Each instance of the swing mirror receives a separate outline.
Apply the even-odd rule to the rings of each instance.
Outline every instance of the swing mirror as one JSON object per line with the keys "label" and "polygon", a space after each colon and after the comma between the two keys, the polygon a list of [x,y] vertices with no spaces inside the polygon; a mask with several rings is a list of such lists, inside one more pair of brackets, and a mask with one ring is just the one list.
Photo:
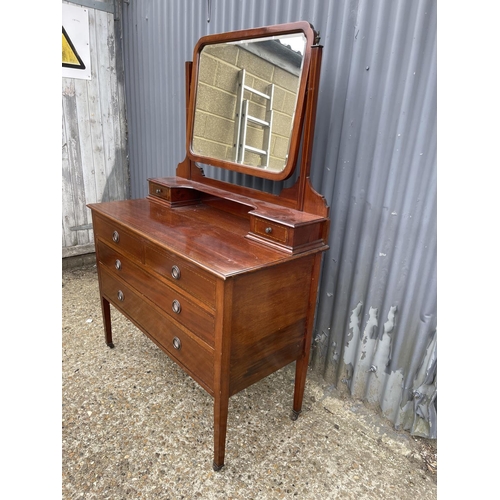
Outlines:
{"label": "swing mirror", "polygon": [[311,52],[315,34],[310,24],[305,22],[205,36],[200,39],[194,51],[190,101],[187,128],[188,155],[193,161],[273,180],[283,180],[290,176],[295,168],[300,141],[302,117]]}

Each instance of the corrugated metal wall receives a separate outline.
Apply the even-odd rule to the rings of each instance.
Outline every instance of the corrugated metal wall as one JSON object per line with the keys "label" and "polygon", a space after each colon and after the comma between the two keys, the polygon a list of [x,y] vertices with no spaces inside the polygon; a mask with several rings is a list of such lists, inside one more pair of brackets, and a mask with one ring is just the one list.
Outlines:
{"label": "corrugated metal wall", "polygon": [[[436,438],[437,379],[436,320],[436,0],[250,0],[239,2],[228,0],[147,0],[123,3],[123,26],[132,198],[146,196],[148,177],[174,175],[176,166],[185,156],[184,60],[191,60],[195,41],[207,34],[307,19],[321,34],[323,60],[311,178],[314,187],[326,197],[331,208],[330,250],[325,254],[310,367],[340,390],[378,406],[396,426],[422,436]],[[210,175],[275,191],[280,188],[263,181],[212,169]]]}
{"label": "corrugated metal wall", "polygon": [[130,190],[126,143],[126,126],[124,85],[119,20],[115,20],[115,6],[112,0],[99,1],[85,0],[75,0],[75,2],[62,2],[87,10],[89,19],[89,39],[91,63],[91,80],[62,77],[62,256],[67,257],[94,252],[94,246],[90,210],[86,207],[88,203],[128,198]]}

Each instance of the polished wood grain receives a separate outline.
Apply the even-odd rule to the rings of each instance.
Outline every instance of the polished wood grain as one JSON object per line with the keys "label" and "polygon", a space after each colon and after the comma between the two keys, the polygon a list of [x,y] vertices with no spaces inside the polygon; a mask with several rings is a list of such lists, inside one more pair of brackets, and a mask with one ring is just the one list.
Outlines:
{"label": "polished wood grain", "polygon": [[[123,254],[117,252],[99,240],[98,245],[99,261],[110,273],[132,285],[135,289],[155,303],[159,307],[172,319],[188,328],[213,348],[214,342],[215,321],[213,311],[196,301],[178,287],[174,287],[163,283],[148,272],[146,267],[136,265]],[[176,312],[173,307],[174,300],[179,304],[179,308]]]}
{"label": "polished wood grain", "polygon": [[313,266],[309,279],[309,285],[308,302],[307,306],[308,312],[304,337],[303,349],[296,362],[296,370],[294,394],[293,407],[294,419],[298,416],[301,411],[305,386],[311,346],[314,316],[321,266],[321,254],[317,253],[314,257]]}
{"label": "polished wood grain", "polygon": [[[124,252],[133,259],[143,263],[144,259],[144,250],[142,241],[139,236],[122,224],[112,222],[105,218],[93,216],[93,224],[94,234],[99,234],[101,238],[114,249]],[[93,205],[89,205],[89,209],[93,207]]]}
{"label": "polished wood grain", "polygon": [[164,202],[166,207],[171,208],[188,205],[208,205],[233,214],[249,220],[247,237],[270,247],[274,247],[293,254],[324,246],[328,230],[329,220],[326,216],[314,214],[279,205],[270,203],[267,198],[252,198],[246,193],[233,192],[229,193],[212,185],[175,177],[172,178],[148,179],[151,187],[148,199]]}
{"label": "polished wood grain", "polygon": [[232,304],[234,295],[233,290],[233,279],[224,281],[218,280],[217,293],[216,338],[215,355],[214,380],[214,453],[213,468],[217,471],[221,469],[224,464],[227,427],[228,412],[230,392],[230,383],[229,372],[231,353],[232,327],[231,319],[233,308]]}
{"label": "polished wood grain", "polygon": [[[198,266],[194,265],[186,259],[172,253],[159,245],[145,243],[145,265],[147,269],[160,279],[164,279],[168,281],[171,286],[177,286],[190,295],[193,300],[212,309],[215,309],[215,299],[216,281],[215,277]],[[175,266],[179,270],[179,274],[177,278],[173,278],[173,270]]]}
{"label": "polished wood grain", "polygon": [[[140,295],[134,289],[125,282],[111,275],[107,270],[100,268],[99,275],[101,287],[101,294],[112,304],[126,316],[165,352],[210,393],[213,394],[214,355],[212,350],[187,330],[173,322],[156,307],[154,303]],[[180,339],[180,350],[174,347],[174,338]]]}
{"label": "polished wood grain", "polygon": [[[309,178],[321,61],[321,47],[312,43],[310,25],[299,25],[308,32],[307,62],[299,110],[298,128],[292,137],[292,171],[295,166],[300,137],[304,138],[300,171],[295,184],[276,195],[206,177],[188,148],[185,159],[177,166],[176,177],[148,179],[148,197],[141,199],[91,204],[105,341],[108,346],[114,347],[111,323],[110,305],[118,309],[208,392],[214,399],[214,470],[220,470],[225,461],[225,448],[230,397],[290,363],[297,362],[291,418],[297,418],[301,410],[309,359],[322,254],[328,248],[329,210],[324,198],[313,189]],[[197,65],[195,58],[195,64],[186,63],[186,91],[190,96],[186,111],[189,138],[192,123]],[[278,33],[281,28],[271,27],[260,30],[245,30],[238,34],[244,38]],[[223,34],[200,41],[195,51],[196,55],[204,43],[231,40],[233,36]],[[287,25],[287,30],[296,29],[298,25]]]}
{"label": "polished wood grain", "polygon": [[310,280],[314,259],[314,255],[307,256],[247,274],[234,277],[234,296],[232,306],[232,329],[230,379],[230,393],[234,394],[296,359],[303,354],[304,346],[304,336],[308,314],[308,295]]}
{"label": "polished wood grain", "polygon": [[[154,203],[147,199],[137,199],[89,205],[93,212],[93,216],[98,221],[106,220],[106,236],[110,242],[115,227],[135,243],[130,247],[140,262],[144,262],[144,246],[136,242],[147,241],[147,248],[151,248],[162,254],[166,252],[189,263],[213,276],[227,277],[261,267],[273,265],[289,258],[286,252],[250,240],[246,237],[249,231],[249,223],[247,219],[205,204],[170,209],[162,204]],[[312,252],[325,250],[329,247],[322,241]],[[121,243],[109,243],[119,249]],[[97,230],[103,222],[97,222]]]}
{"label": "polished wood grain", "polygon": [[304,211],[304,206],[306,202],[306,198],[308,198],[309,204],[306,211],[315,213],[319,207],[315,206],[319,201],[318,197],[314,197],[314,205],[310,203],[313,201],[311,189],[308,189],[308,182],[310,175],[316,114],[322,53],[321,47],[317,46],[312,48],[312,59],[310,71],[308,75],[307,90],[308,88],[307,101],[305,108],[305,117],[302,158],[300,170],[301,174],[298,181],[298,189],[297,198],[298,204],[297,208]]}
{"label": "polished wood grain", "polygon": [[167,187],[159,183],[150,180],[149,185],[149,195],[164,200],[168,207],[172,207],[195,204],[200,202],[201,193],[195,190],[191,190],[183,188]]}
{"label": "polished wood grain", "polygon": [[[229,397],[295,360],[299,360],[293,409],[298,413],[302,403],[317,285],[318,257],[327,246],[322,242],[313,249],[296,255],[247,239],[250,219],[246,210],[223,210],[224,204],[211,198],[204,203],[168,209],[161,201],[143,199],[90,205],[93,215],[104,318],[106,322],[106,302],[111,303],[127,316],[210,393],[214,395],[214,468],[220,468],[224,462],[228,404]],[[180,339],[183,347],[179,353],[172,347],[173,337]],[[181,304],[181,313],[174,312],[170,306],[175,299]],[[110,324],[105,327],[106,343],[112,343]],[[181,271],[178,279],[173,278],[171,272],[173,265]],[[125,300],[119,300],[118,291],[124,292]],[[114,233],[120,234],[117,242],[113,238]]]}

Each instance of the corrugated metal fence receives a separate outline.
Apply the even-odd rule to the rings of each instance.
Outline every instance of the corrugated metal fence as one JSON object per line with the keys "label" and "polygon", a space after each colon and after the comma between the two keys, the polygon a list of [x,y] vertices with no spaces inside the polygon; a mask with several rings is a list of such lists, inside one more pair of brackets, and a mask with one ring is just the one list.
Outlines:
{"label": "corrugated metal fence", "polygon": [[[311,368],[340,390],[379,406],[392,423],[417,435],[435,438],[437,401],[436,300],[436,0],[288,0],[235,2],[230,0],[153,0],[123,2],[123,30],[132,198],[146,196],[148,177],[174,175],[176,166],[185,156],[184,60],[191,60],[195,41],[206,34],[301,20],[310,21],[321,34],[323,60],[311,178],[314,187],[326,197],[331,208],[330,250],[325,254],[315,330]],[[209,175],[274,191],[282,187],[215,169]]]}

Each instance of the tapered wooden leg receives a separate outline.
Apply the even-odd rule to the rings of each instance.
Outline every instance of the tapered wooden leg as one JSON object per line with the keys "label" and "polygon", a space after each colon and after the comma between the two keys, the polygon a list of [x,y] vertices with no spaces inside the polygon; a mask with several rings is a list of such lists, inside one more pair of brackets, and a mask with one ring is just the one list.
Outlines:
{"label": "tapered wooden leg", "polygon": [[104,325],[105,335],[105,343],[111,348],[115,348],[112,340],[111,319],[110,308],[110,304],[108,300],[101,296],[101,305]]}
{"label": "tapered wooden leg", "polygon": [[314,259],[313,267],[311,275],[311,282],[309,295],[308,312],[308,320],[304,340],[304,349],[302,355],[296,360],[296,369],[293,408],[291,416],[292,420],[296,420],[301,412],[309,361],[312,336],[313,323],[321,263],[321,254],[318,253]]}
{"label": "tapered wooden leg", "polygon": [[214,404],[214,455],[213,470],[218,471],[224,466],[225,447],[227,426],[228,412],[229,398],[222,396],[216,396]]}
{"label": "tapered wooden leg", "polygon": [[303,355],[296,362],[296,368],[295,383],[293,404],[293,408],[291,416],[291,420],[296,420],[301,412],[306,379],[308,367],[308,356]]}

